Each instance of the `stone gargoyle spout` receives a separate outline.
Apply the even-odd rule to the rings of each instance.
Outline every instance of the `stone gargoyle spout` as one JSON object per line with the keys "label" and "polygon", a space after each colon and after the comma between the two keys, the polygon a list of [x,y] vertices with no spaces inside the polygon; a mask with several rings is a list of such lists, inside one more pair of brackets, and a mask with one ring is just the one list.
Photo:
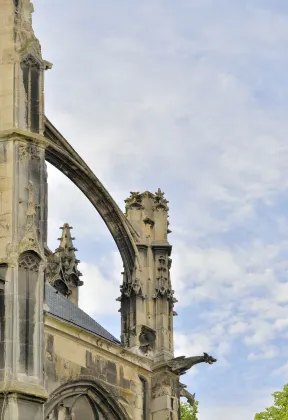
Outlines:
{"label": "stone gargoyle spout", "polygon": [[212,364],[216,362],[218,360],[211,356],[206,353],[203,353],[203,356],[198,356],[190,357],[182,356],[172,359],[167,362],[168,366],[170,367],[172,371],[180,375],[185,374],[187,370],[188,370],[193,366],[200,363],[205,363]]}
{"label": "stone gargoyle spout", "polygon": [[192,407],[194,406],[195,402],[195,394],[196,393],[192,394],[186,390],[187,386],[183,384],[180,383],[179,385],[180,397],[183,397],[187,399],[187,403]]}

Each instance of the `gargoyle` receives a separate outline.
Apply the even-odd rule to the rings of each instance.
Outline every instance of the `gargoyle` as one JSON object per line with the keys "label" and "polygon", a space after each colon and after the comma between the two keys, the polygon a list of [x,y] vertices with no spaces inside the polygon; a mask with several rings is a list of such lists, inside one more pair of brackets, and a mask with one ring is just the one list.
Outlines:
{"label": "gargoyle", "polygon": [[180,383],[179,385],[180,393],[180,397],[183,397],[187,399],[188,404],[189,404],[192,408],[195,402],[195,392],[193,395],[186,390],[187,386],[183,384]]}
{"label": "gargoyle", "polygon": [[180,375],[185,374],[187,370],[188,370],[193,366],[200,363],[204,363],[212,364],[216,362],[218,360],[211,356],[206,353],[203,353],[203,356],[199,356],[191,357],[186,358],[186,356],[182,356],[172,359],[168,361],[168,365],[171,369],[174,372]]}

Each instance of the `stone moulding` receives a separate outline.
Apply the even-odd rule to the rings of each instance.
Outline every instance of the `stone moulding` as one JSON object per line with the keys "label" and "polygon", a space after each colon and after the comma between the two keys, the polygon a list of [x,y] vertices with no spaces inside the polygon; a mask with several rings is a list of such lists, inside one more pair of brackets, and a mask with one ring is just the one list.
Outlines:
{"label": "stone moulding", "polygon": [[[135,366],[140,366],[140,367],[149,371],[152,371],[152,367],[153,361],[144,356],[137,355],[131,351],[122,347],[107,341],[103,338],[97,337],[93,335],[88,331],[85,331],[78,327],[73,325],[73,329],[75,330],[75,334],[71,333],[71,325],[65,321],[54,317],[47,312],[45,319],[45,330],[48,329],[52,332],[59,333],[59,329],[55,325],[55,320],[58,324],[60,322],[62,326],[61,335],[69,337],[74,336],[77,341],[81,342],[85,345],[89,344],[89,348],[93,349],[95,347],[104,353],[108,352],[114,355],[114,357],[122,359],[123,358],[129,363]],[[69,329],[69,331],[64,331],[63,327],[65,324]],[[81,334],[80,336],[79,331]]]}
{"label": "stone moulding", "polygon": [[33,400],[37,399],[43,402],[47,401],[48,395],[48,394],[44,387],[40,385],[31,383],[29,384],[17,381],[12,380],[8,380],[6,381],[1,381],[0,384],[0,393],[6,394],[13,393],[18,393],[22,395],[27,395],[28,398],[30,395]]}
{"label": "stone moulding", "polygon": [[[87,395],[92,402],[97,406],[101,408],[109,418],[117,420],[129,420],[130,418],[124,407],[118,401],[117,395],[114,395],[114,392],[100,381],[95,378],[80,376],[78,379],[69,381],[63,384],[53,392],[45,405],[45,419],[50,414],[57,405],[67,398],[69,398],[78,395]],[[105,406],[102,402],[105,401]]]}

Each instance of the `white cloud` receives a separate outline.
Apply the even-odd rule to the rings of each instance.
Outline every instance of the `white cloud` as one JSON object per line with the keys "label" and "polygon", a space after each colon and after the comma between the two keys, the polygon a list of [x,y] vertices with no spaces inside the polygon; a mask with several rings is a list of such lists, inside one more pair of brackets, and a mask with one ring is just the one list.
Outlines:
{"label": "white cloud", "polygon": [[[277,120],[269,108],[264,109],[255,101],[254,92],[247,80],[238,76],[238,64],[231,68],[229,59],[231,35],[218,38],[225,26],[218,26],[212,38],[206,26],[204,39],[201,26],[195,26],[196,45],[178,34],[167,22],[169,29],[161,32],[162,39],[157,38],[153,46],[156,50],[152,57],[149,46],[150,36],[142,31],[128,34],[121,26],[118,33],[108,36],[95,34],[93,49],[97,50],[95,57],[90,55],[91,39],[84,39],[85,34],[80,32],[65,44],[65,37],[60,51],[67,46],[67,53],[81,43],[82,65],[88,72],[81,84],[73,82],[74,72],[65,72],[65,85],[67,98],[72,101],[79,97],[88,107],[79,107],[66,110],[64,100],[58,104],[58,109],[47,104],[47,109],[53,120],[77,147],[98,175],[112,190],[146,187],[143,183],[154,184],[153,177],[158,176],[158,182],[165,183],[165,178],[177,173],[178,182],[189,180],[186,203],[182,211],[183,224],[188,222],[193,236],[220,231],[236,225],[254,214],[256,200],[262,199],[269,200],[275,192],[286,188],[287,171],[286,164],[288,149],[284,136],[287,129],[286,119]],[[208,55],[198,59],[191,57],[188,66],[179,49],[170,52],[171,44],[175,39],[188,50],[201,47]],[[253,37],[259,33],[252,30],[252,21],[261,28],[260,32],[263,37],[267,16],[257,13],[249,16]],[[57,55],[58,47],[54,45],[51,54],[56,54],[59,65],[53,71],[53,80],[61,76],[61,68],[64,64]],[[220,220],[214,215],[214,205],[226,211],[224,219]],[[221,61],[210,52],[218,49],[220,44],[225,50]],[[148,15],[143,16],[152,33],[155,29]],[[72,124],[71,112],[79,113]],[[171,197],[177,193],[167,185]],[[241,44],[248,48],[243,41],[249,36],[246,32]],[[149,180],[144,176],[149,167]],[[169,21],[173,26],[173,17],[169,16]],[[89,78],[89,89],[84,87]],[[242,25],[236,27],[242,32]],[[266,53],[263,44],[261,52]]]}
{"label": "white cloud", "polygon": [[249,324],[246,322],[240,321],[236,321],[236,322],[231,324],[228,330],[229,334],[231,334],[236,335],[246,333],[249,328]]}
{"label": "white cloud", "polygon": [[286,328],[288,328],[288,319],[282,319],[280,318],[276,320],[274,325],[276,329],[281,331],[282,330]]}
{"label": "white cloud", "polygon": [[[117,312],[119,308],[119,302],[116,302],[116,298],[121,294],[119,290],[121,282],[121,259],[117,252],[109,255],[100,262],[99,266],[89,263],[82,262],[79,266],[82,273],[83,273],[84,285],[81,287],[80,292],[79,306],[91,316],[97,319],[97,316],[102,315],[119,315]],[[109,274],[107,277],[107,265],[109,268]],[[102,269],[106,264],[106,269]]]}
{"label": "white cloud", "polygon": [[273,405],[273,399],[272,394],[276,390],[272,388],[262,387],[258,387],[249,393],[251,397],[249,404],[245,402],[238,404],[234,404],[226,398],[224,402],[222,403],[219,402],[214,404],[203,404],[202,405],[200,401],[199,410],[199,420],[231,420],[229,419],[238,420],[252,420],[256,413],[264,411],[266,407]]}
{"label": "white cloud", "polygon": [[271,346],[267,348],[265,348],[263,352],[254,353],[254,352],[248,354],[248,360],[267,359],[272,359],[279,355],[279,351],[276,346]]}
{"label": "white cloud", "polygon": [[283,365],[276,369],[272,371],[272,374],[275,375],[279,375],[284,377],[286,381],[286,379],[288,374],[288,361],[283,364]]}
{"label": "white cloud", "polygon": [[192,356],[197,355],[201,355],[205,352],[209,352],[212,346],[212,341],[211,337],[207,334],[196,333],[191,336],[184,334],[175,332],[174,336],[175,346],[175,356],[181,356],[189,354]]}
{"label": "white cloud", "polygon": [[254,319],[256,320],[252,320],[251,325],[252,334],[251,335],[247,335],[244,339],[245,344],[249,346],[256,346],[258,347],[264,345],[268,342],[275,338],[275,331],[271,328],[271,324],[268,322],[263,321],[259,319]]}

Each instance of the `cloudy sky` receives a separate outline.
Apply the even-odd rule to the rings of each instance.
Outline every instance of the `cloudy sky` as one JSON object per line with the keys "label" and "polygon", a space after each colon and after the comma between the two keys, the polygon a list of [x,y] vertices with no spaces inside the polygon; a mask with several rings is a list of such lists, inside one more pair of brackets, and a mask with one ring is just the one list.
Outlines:
{"label": "cloudy sky", "polygon": [[[120,0],[35,0],[34,28],[42,43],[44,58],[54,63],[54,68],[46,74],[46,114],[88,163],[122,208],[129,191],[164,189],[170,202],[171,240],[173,247],[173,281],[179,302],[176,309],[179,315],[175,320],[175,344],[177,354],[196,355],[206,350],[220,360],[214,366],[200,365],[185,376],[186,383],[200,401],[200,420],[250,420],[272,402],[270,395],[288,382],[287,342],[288,338],[288,223],[286,211],[288,202],[288,121],[287,117],[288,99],[288,5],[287,0],[149,0],[142,1]],[[120,323],[116,298],[119,294],[121,263],[116,247],[103,222],[87,200],[62,174],[49,166],[50,212],[49,246],[56,248],[60,225],[67,221],[73,225],[85,284],[81,291],[81,306],[115,335],[120,336]]]}

